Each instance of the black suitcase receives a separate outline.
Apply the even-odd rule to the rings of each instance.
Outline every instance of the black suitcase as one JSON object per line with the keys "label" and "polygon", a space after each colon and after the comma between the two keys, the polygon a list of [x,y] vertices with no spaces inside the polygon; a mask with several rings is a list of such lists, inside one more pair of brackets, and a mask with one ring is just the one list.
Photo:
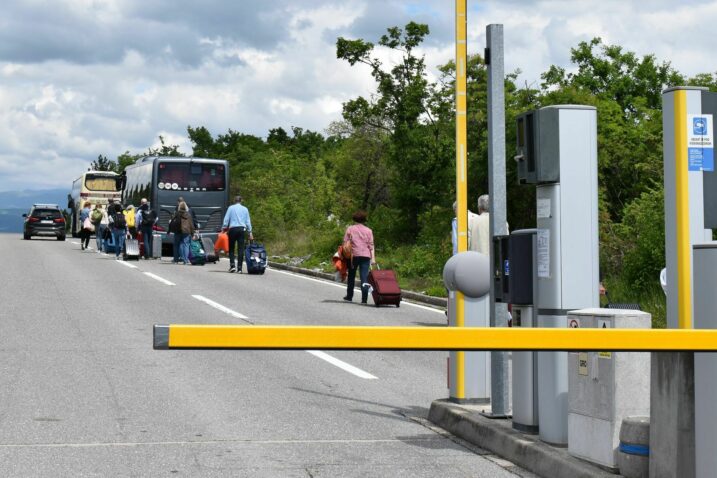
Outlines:
{"label": "black suitcase", "polygon": [[247,267],[247,273],[252,274],[264,274],[267,264],[267,255],[266,250],[262,244],[251,241],[246,245],[245,252],[245,259]]}
{"label": "black suitcase", "polygon": [[208,237],[202,237],[201,240],[203,248],[206,254],[206,262],[210,262],[215,263],[219,261],[219,257],[216,253],[213,241]]}

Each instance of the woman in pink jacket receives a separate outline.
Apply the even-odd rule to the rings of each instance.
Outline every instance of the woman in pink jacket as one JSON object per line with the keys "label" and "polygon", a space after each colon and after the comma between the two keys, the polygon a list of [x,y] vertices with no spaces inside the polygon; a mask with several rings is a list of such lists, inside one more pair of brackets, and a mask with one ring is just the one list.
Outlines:
{"label": "woman in pink jacket", "polygon": [[373,231],[363,224],[366,222],[367,216],[364,211],[358,211],[353,214],[354,224],[348,227],[345,233],[344,242],[351,241],[352,256],[349,267],[347,285],[347,294],[343,299],[347,301],[352,301],[354,292],[356,270],[359,270],[359,274],[361,283],[361,303],[366,304],[368,296],[368,286],[367,282],[370,265],[375,264],[375,257]]}

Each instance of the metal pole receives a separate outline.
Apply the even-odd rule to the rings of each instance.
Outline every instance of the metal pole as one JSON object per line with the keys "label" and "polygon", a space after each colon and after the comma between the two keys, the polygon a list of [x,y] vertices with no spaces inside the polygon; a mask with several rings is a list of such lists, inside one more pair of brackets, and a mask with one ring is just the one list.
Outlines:
{"label": "metal pole", "polygon": [[692,256],[690,230],[688,163],[687,152],[688,147],[686,122],[687,116],[687,91],[676,91],[675,96],[675,113],[674,117],[675,125],[674,133],[675,147],[675,159],[676,169],[675,178],[676,188],[677,259],[678,323],[679,328],[692,328]]}
{"label": "metal pole", "polygon": [[[467,250],[467,182],[466,178],[467,142],[466,94],[467,86],[466,74],[467,58],[467,21],[466,16],[467,0],[456,0],[455,6],[456,34],[456,72],[455,95],[456,117],[456,185],[458,252],[463,252]],[[456,359],[451,366],[455,368],[456,385],[455,390],[455,397],[449,397],[459,401],[465,399],[465,356],[463,352],[458,352],[455,357]],[[456,291],[456,327],[465,327],[465,301],[462,293]]]}
{"label": "metal pole", "polygon": [[[506,206],[505,134],[504,62],[503,24],[491,24],[486,27],[487,46],[486,53],[486,61],[488,68],[488,161],[490,208],[490,234],[491,238],[508,234]],[[509,382],[507,352],[491,352],[491,412],[485,415],[495,418],[503,418],[510,415],[510,407],[508,389]],[[495,282],[491,281],[490,327],[504,327],[508,325],[507,305],[495,302]],[[491,246],[490,259],[492,265],[495,261],[493,248]]]}

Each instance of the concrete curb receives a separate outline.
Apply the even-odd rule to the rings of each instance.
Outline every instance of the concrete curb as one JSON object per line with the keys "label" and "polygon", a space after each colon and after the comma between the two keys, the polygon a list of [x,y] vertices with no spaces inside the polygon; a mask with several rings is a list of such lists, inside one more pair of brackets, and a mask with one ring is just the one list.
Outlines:
{"label": "concrete curb", "polygon": [[436,400],[431,405],[428,418],[431,422],[468,442],[490,451],[533,473],[546,478],[616,478],[620,476],[608,472],[596,466],[569,455],[566,449],[556,448],[539,441],[537,437],[521,433],[512,429],[509,420],[495,420],[484,417],[479,413],[480,407],[460,405],[444,400]]}
{"label": "concrete curb", "polygon": [[[274,268],[297,273],[335,282],[335,278],[333,274],[312,270],[275,262],[273,261],[268,261],[268,265]],[[415,292],[403,290],[402,293],[402,297],[409,300],[434,306],[446,308],[447,306],[447,299],[444,298],[434,297]]]}

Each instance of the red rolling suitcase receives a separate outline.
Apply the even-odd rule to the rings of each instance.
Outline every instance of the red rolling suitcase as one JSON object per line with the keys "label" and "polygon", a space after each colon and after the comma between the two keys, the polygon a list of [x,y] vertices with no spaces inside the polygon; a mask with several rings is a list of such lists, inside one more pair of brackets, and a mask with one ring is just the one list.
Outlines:
{"label": "red rolling suitcase", "polygon": [[383,305],[395,305],[400,308],[401,296],[401,291],[395,274],[393,270],[382,270],[377,269],[369,271],[368,282],[370,284],[372,296],[376,307]]}

